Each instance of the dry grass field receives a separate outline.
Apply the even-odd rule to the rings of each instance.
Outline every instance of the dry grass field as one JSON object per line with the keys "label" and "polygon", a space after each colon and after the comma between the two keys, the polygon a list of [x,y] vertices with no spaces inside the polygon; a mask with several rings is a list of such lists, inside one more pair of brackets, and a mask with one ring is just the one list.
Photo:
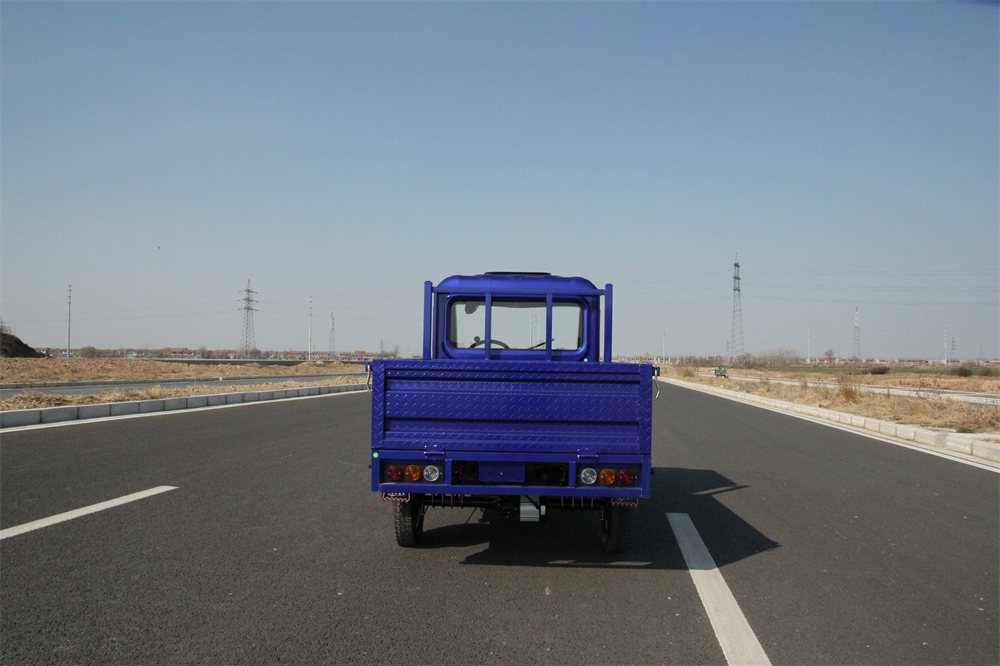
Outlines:
{"label": "dry grass field", "polygon": [[[843,373],[833,376],[829,373],[770,372],[759,370],[729,370],[729,378],[712,377],[714,368],[662,367],[661,375],[802,404],[927,428],[979,434],[989,439],[1000,439],[1000,407],[966,403],[942,397],[904,397],[861,391],[859,385],[966,391],[1000,395],[1000,380],[994,377],[967,377],[898,373],[887,375],[863,375]],[[734,376],[756,376],[762,381],[738,381]],[[808,382],[831,382],[833,387],[809,386]],[[792,380],[789,384],[775,380]]]}
{"label": "dry grass field", "polygon": [[329,374],[357,373],[363,371],[363,366],[354,364],[328,363],[323,361],[305,362],[290,366],[281,366],[257,363],[245,364],[196,364],[126,359],[112,359],[0,358],[0,384],[110,380],[138,380],[178,378],[225,377],[276,375]]}
{"label": "dry grass field", "polygon": [[[842,369],[837,372],[772,371],[755,369],[730,369],[729,374],[733,376],[757,377],[764,379],[789,379],[797,381],[820,382],[839,382],[844,377],[853,378],[860,384],[881,386],[914,388],[930,390],[948,390],[995,394],[1000,395],[1000,376],[982,376],[976,375],[964,377],[944,372],[894,372],[885,374],[853,373]],[[696,368],[697,372],[713,374],[714,368]]]}
{"label": "dry grass field", "polygon": [[[0,383],[25,383],[112,380],[147,380],[215,377],[274,376],[274,380],[237,388],[207,383],[185,388],[158,387],[137,391],[110,390],[92,394],[54,395],[30,392],[0,401],[0,410],[28,409],[45,407],[154,399],[244,391],[256,391],[298,387],[363,382],[362,378],[345,375],[363,372],[363,365],[317,362],[305,362],[292,366],[278,366],[263,364],[225,365],[206,365],[122,359],[42,359],[0,358]],[[286,377],[319,374],[342,374],[346,376],[315,382],[290,381]]]}

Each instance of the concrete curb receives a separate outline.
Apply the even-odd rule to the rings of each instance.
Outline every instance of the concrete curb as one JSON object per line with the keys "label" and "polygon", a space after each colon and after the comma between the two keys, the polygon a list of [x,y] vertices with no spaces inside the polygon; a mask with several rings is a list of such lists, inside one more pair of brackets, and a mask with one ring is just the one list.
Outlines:
{"label": "concrete curb", "polygon": [[366,390],[365,383],[284,389],[280,390],[217,394],[126,402],[4,411],[0,412],[0,429],[108,417],[202,408],[206,407],[331,394]]}
{"label": "concrete curb", "polygon": [[978,439],[971,435],[937,431],[815,407],[709,386],[688,382],[671,378],[658,378],[658,381],[677,385],[745,403],[752,404],[863,429],[876,433],[889,436],[927,446],[957,452],[995,462],[1000,462],[1000,443]]}

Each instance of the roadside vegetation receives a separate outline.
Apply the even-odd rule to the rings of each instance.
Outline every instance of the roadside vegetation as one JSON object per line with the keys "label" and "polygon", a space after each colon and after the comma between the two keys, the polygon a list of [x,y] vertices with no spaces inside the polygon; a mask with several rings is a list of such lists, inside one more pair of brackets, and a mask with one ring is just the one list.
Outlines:
{"label": "roadside vegetation", "polygon": [[318,361],[304,362],[293,365],[280,365],[256,363],[244,364],[200,364],[143,360],[139,359],[85,358],[6,358],[0,358],[0,384],[115,380],[150,380],[172,378],[232,377],[274,375],[333,374],[359,373],[363,371],[363,365]]}
{"label": "roadside vegetation", "polygon": [[[905,387],[926,390],[953,390],[1000,395],[1000,380],[995,374],[962,376],[946,371],[937,372],[923,370],[893,369],[872,374],[853,368],[838,368],[817,372],[814,367],[804,366],[805,370],[792,367],[765,370],[727,368],[727,377],[714,377],[714,368],[687,366],[665,366],[660,369],[663,376],[772,398],[776,399],[921,427],[966,433],[975,433],[990,439],[1000,439],[1000,407],[973,404],[936,396],[917,397],[891,396],[887,393],[862,391],[860,386]],[[754,377],[760,381],[741,381],[739,377]]]}
{"label": "roadside vegetation", "polygon": [[[6,384],[23,383],[93,381],[106,380],[149,380],[217,377],[274,376],[274,380],[252,385],[224,386],[203,383],[193,387],[173,388],[168,385],[135,391],[109,389],[100,393],[57,395],[30,392],[0,401],[0,410],[32,409],[47,407],[156,399],[235,392],[248,392],[363,382],[364,378],[348,375],[363,372],[363,365],[317,362],[306,362],[290,366],[279,366],[259,364],[237,365],[195,365],[180,363],[119,359],[50,359],[0,358],[0,382]],[[317,381],[291,381],[286,376],[336,374],[343,376]]]}

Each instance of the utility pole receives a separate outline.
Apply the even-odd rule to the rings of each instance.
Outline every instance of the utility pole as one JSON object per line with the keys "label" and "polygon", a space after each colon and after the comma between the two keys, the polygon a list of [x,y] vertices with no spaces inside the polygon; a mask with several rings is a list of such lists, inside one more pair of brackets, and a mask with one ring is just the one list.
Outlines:
{"label": "utility pole", "polygon": [[329,351],[330,359],[334,360],[336,355],[335,348],[335,319],[333,313],[330,314],[329,339]]}
{"label": "utility pole", "polygon": [[948,339],[949,338],[948,333],[948,329],[945,329],[944,332],[945,354],[944,360],[946,367],[950,365],[950,359]]}
{"label": "utility pole", "polygon": [[854,330],[853,353],[853,359],[855,365],[859,364],[861,359],[861,352],[860,347],[861,343],[860,334],[860,314],[857,306],[856,305],[854,317]]}
{"label": "utility pole", "polygon": [[72,292],[72,285],[68,284],[67,303],[68,312],[67,325],[67,340],[66,359],[70,358],[71,352],[71,314]]}
{"label": "utility pole", "polygon": [[811,331],[811,326],[808,330],[807,353],[807,365],[811,365],[812,362],[811,357],[811,338],[812,340]]}
{"label": "utility pole", "polygon": [[740,264],[737,253],[734,264],[733,283],[733,302],[731,332],[729,354],[729,365],[743,365],[745,353],[744,349],[741,292]]}
{"label": "utility pole", "polygon": [[243,321],[243,328],[240,346],[240,357],[246,359],[250,358],[256,346],[255,341],[253,317],[253,313],[256,309],[252,306],[257,302],[253,297],[257,292],[250,288],[250,281],[248,278],[247,288],[240,292],[244,294],[242,311],[244,312]]}
{"label": "utility pole", "polygon": [[308,316],[308,339],[307,360],[312,361],[312,298],[310,295],[309,299]]}

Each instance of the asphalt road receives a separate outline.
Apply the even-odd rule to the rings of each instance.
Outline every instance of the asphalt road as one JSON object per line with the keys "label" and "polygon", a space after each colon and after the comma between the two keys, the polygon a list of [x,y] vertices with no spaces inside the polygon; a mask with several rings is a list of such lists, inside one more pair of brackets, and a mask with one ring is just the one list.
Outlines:
{"label": "asphalt road", "polygon": [[0,540],[0,660],[4,663],[724,663],[724,656],[665,515],[687,513],[772,663],[999,663],[1000,481],[996,473],[678,387],[664,385],[654,407],[654,495],[635,514],[632,548],[617,560],[602,553],[595,514],[556,512],[543,524],[482,522],[479,511],[433,509],[427,513],[427,548],[398,549],[392,533],[391,508],[369,491],[367,394],[350,394],[3,433],[0,445],[0,528],[4,529],[158,486],[176,486],[166,493]]}

